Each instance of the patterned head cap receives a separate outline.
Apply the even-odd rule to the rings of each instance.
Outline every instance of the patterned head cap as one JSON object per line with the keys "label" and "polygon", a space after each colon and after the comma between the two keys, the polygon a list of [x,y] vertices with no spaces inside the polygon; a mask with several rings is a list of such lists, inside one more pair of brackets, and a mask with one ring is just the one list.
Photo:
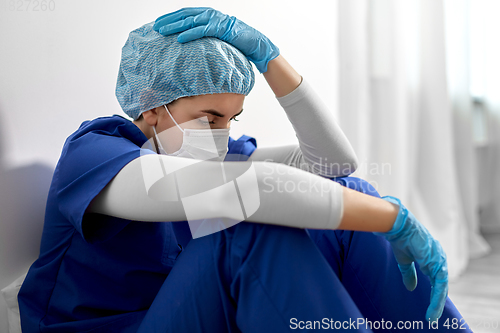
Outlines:
{"label": "patterned head cap", "polygon": [[116,96],[124,112],[135,120],[144,112],[169,103],[181,97],[222,93],[234,93],[248,95],[253,87],[255,81],[255,77],[251,63],[238,49],[216,38],[206,37],[185,43],[176,42],[178,34],[163,36],[152,29],[154,21],[131,32],[122,50],[122,55],[116,89]]}

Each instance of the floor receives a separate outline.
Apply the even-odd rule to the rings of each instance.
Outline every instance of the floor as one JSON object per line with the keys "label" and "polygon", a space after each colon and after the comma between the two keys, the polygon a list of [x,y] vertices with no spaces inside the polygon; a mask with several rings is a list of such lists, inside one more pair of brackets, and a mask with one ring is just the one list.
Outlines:
{"label": "floor", "polygon": [[449,286],[449,295],[468,323],[472,330],[476,333],[489,333],[493,332],[500,333],[500,233],[485,235],[486,239],[492,248],[492,252],[488,255],[482,258],[471,260],[466,272]]}

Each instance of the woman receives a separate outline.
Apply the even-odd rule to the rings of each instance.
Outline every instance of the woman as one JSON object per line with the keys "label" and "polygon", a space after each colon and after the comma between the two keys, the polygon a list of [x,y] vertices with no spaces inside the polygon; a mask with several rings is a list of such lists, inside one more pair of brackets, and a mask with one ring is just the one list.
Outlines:
{"label": "woman", "polygon": [[[115,116],[86,121],[66,142],[49,191],[40,257],[32,266],[19,295],[23,332],[283,332],[296,329],[411,330],[446,330],[453,321],[469,329],[447,296],[446,256],[437,241],[395,197],[382,198],[363,181],[347,177],[334,182],[327,178],[346,176],[355,169],[356,157],[344,134],[309,85],[281,56],[278,49],[263,35],[242,22],[210,8],[186,8],[166,15],[132,32],[123,50],[116,95],[123,109],[134,121]],[[228,137],[230,124],[241,113],[244,99],[254,85],[254,75],[249,59],[263,74],[298,134],[299,146],[256,148],[255,140],[245,136],[237,140]],[[353,167],[344,172],[335,167],[346,163]]]}

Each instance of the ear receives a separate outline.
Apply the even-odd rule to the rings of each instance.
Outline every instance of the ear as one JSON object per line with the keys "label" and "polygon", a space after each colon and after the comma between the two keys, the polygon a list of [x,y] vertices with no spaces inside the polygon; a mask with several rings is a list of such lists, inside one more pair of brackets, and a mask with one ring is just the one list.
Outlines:
{"label": "ear", "polygon": [[163,107],[163,106],[153,109],[149,110],[142,113],[144,121],[150,126],[156,126],[157,122],[158,122],[161,110]]}

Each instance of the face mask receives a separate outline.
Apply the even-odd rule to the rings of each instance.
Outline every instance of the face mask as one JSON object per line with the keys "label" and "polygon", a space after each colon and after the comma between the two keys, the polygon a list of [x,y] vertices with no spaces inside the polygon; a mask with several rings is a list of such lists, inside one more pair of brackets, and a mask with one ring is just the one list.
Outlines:
{"label": "face mask", "polygon": [[225,129],[182,129],[177,123],[170,113],[165,104],[165,109],[175,124],[183,133],[183,141],[180,149],[173,153],[168,154],[163,147],[156,132],[155,125],[153,128],[158,145],[161,153],[171,156],[176,156],[204,160],[214,160],[223,161],[226,155],[228,150],[229,128]]}

